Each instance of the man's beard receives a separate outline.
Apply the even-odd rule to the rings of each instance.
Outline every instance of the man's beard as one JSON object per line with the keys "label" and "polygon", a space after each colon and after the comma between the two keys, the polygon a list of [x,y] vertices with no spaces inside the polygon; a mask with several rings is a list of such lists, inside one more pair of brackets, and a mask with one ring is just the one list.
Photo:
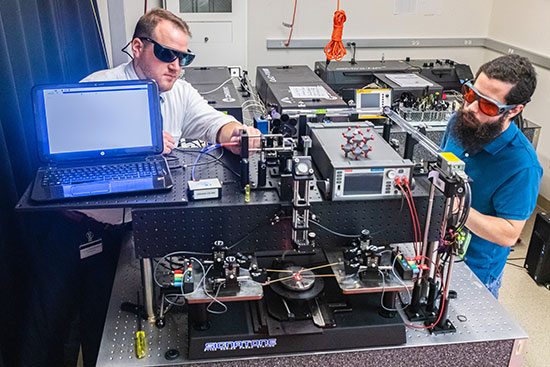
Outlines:
{"label": "man's beard", "polygon": [[453,135],[467,152],[476,153],[480,151],[484,146],[491,142],[502,132],[505,119],[507,114],[503,114],[498,120],[492,123],[480,123],[472,112],[464,110],[464,106],[458,110],[457,115],[452,127],[452,131]]}

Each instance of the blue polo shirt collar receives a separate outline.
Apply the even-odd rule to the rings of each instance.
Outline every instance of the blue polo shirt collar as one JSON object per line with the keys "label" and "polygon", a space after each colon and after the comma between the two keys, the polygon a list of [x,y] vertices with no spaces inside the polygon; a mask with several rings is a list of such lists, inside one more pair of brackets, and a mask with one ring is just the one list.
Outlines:
{"label": "blue polo shirt collar", "polygon": [[486,145],[483,149],[484,150],[493,155],[497,154],[499,152],[509,143],[513,140],[519,130],[512,120],[509,127],[494,140]]}

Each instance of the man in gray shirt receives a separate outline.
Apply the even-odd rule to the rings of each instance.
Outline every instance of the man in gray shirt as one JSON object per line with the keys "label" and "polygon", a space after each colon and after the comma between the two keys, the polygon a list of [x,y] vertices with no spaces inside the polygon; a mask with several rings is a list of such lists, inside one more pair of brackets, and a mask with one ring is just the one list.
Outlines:
{"label": "man in gray shirt", "polygon": [[[117,261],[120,244],[128,226],[120,224],[125,222],[123,209],[86,211],[87,216],[79,212],[55,213],[55,226],[44,231],[46,235],[45,242],[50,245],[41,258],[42,279],[36,281],[34,292],[38,300],[30,306],[29,317],[24,319],[25,339],[21,364],[27,366],[62,366],[66,360],[76,358],[80,342],[85,367],[95,365]],[[163,127],[164,153],[170,153],[181,137],[204,140],[213,143],[239,142],[240,130],[245,130],[251,135],[260,135],[259,131],[241,124],[232,117],[217,111],[209,105],[189,83],[179,79],[182,69],[194,56],[188,52],[187,45],[190,32],[186,23],[167,10],[155,9],[142,16],[137,24],[131,44],[133,60],[112,69],[99,71],[87,77],[82,81],[95,81],[141,79],[152,79],[156,81],[160,90]],[[96,239],[102,239],[101,250],[92,256],[83,256],[78,247]],[[234,153],[239,153],[239,145],[226,147]],[[259,139],[251,139],[251,147],[259,146]]]}
{"label": "man in gray shirt", "polygon": [[[141,17],[136,26],[132,40],[130,44],[133,55],[133,60],[112,69],[97,71],[81,81],[127,80],[132,79],[152,79],[156,81],[161,93],[161,109],[163,120],[164,153],[168,153],[174,148],[181,137],[201,140],[213,143],[238,142],[240,130],[245,130],[251,135],[259,135],[260,131],[237,122],[234,117],[222,113],[212,108],[202,96],[187,82],[179,79],[183,67],[193,60],[194,55],[188,51],[188,39],[191,34],[187,23],[170,12],[162,9],[153,9]],[[234,153],[239,153],[239,146],[232,146],[227,148]],[[260,139],[252,139],[252,147],[257,147]]]}

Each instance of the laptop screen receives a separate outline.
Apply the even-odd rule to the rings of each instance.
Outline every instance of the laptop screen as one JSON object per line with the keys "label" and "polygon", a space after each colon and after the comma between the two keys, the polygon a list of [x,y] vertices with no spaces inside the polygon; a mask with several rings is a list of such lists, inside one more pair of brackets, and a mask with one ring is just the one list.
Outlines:
{"label": "laptop screen", "polygon": [[157,85],[151,81],[117,81],[113,82],[85,83],[69,85],[58,85],[38,86],[33,89],[33,99],[41,159],[45,161],[59,161],[80,159],[107,158],[144,154],[158,154],[162,152],[162,124]]}

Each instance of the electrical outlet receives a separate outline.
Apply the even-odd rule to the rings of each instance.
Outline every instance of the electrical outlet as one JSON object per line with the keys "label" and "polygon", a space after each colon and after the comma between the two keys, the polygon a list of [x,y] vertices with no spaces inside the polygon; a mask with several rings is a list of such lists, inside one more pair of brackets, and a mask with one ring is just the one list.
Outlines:
{"label": "electrical outlet", "polygon": [[230,75],[232,77],[241,77],[242,73],[241,71],[242,71],[240,66],[232,66],[234,67],[229,67]]}

